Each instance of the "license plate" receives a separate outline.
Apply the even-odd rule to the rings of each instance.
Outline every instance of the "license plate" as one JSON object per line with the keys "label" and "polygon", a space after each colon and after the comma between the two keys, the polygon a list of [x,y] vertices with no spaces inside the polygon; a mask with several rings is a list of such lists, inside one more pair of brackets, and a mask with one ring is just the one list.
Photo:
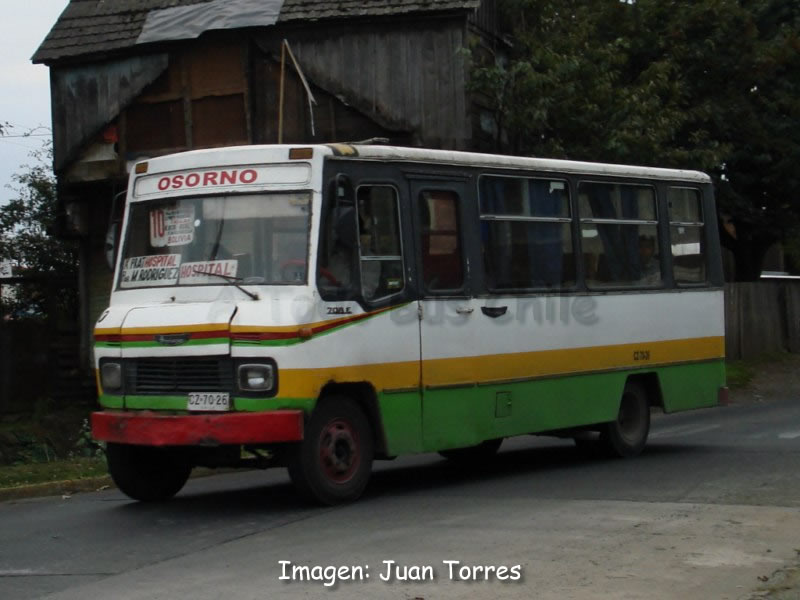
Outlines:
{"label": "license plate", "polygon": [[188,410],[193,411],[228,411],[230,408],[230,397],[229,393],[190,393],[188,401]]}

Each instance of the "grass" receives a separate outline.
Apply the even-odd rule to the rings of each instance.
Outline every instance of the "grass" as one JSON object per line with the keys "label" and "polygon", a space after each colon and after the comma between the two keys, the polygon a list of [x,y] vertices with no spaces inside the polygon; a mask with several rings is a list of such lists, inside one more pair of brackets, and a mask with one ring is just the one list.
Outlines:
{"label": "grass", "polygon": [[758,373],[766,367],[775,366],[779,366],[792,360],[798,356],[796,354],[784,353],[769,353],[753,358],[741,360],[726,360],[726,367],[727,385],[732,389],[739,389],[747,387],[752,381]]}
{"label": "grass", "polygon": [[55,482],[76,480],[100,477],[107,474],[105,458],[88,458],[77,458],[4,466],[0,466],[0,489],[11,488]]}
{"label": "grass", "polygon": [[728,387],[732,389],[739,389],[747,387],[756,375],[757,370],[754,364],[750,361],[737,360],[733,361],[729,360],[726,364],[726,374]]}

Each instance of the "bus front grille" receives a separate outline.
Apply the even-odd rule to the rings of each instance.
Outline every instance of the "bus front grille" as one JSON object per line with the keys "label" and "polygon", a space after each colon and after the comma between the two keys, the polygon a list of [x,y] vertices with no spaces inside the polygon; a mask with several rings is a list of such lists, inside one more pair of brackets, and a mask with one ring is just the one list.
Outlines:
{"label": "bus front grille", "polygon": [[228,357],[204,357],[196,358],[164,359],[160,358],[142,358],[126,360],[124,365],[125,393],[137,395],[176,394],[195,392],[232,392],[234,383],[232,360]]}

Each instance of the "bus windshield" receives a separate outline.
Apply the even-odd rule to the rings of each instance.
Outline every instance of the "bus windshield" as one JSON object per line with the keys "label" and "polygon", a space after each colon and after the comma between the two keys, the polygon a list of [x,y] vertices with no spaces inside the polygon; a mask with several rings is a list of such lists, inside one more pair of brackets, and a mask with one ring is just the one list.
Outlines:
{"label": "bus windshield", "polygon": [[186,197],[135,203],[131,205],[118,282],[120,289],[192,285],[270,284],[301,285],[307,283],[311,201],[311,192],[293,192],[238,195]]}

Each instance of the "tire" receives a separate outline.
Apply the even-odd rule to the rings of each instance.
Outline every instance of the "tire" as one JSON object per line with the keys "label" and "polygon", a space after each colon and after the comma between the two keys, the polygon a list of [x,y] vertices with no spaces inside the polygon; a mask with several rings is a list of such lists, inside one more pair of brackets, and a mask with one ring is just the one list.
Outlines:
{"label": "tire", "polygon": [[650,423],[650,408],[647,393],[641,385],[635,382],[628,382],[624,389],[620,404],[618,415],[616,420],[606,424],[601,434],[600,441],[608,452],[613,456],[625,458],[635,457],[642,452],[646,444],[649,433]]}
{"label": "tire", "polygon": [[108,469],[112,479],[118,488],[130,498],[144,502],[161,501],[171,498],[183,488],[192,470],[192,465],[186,460],[182,458],[178,450],[165,448],[109,443],[106,449]]}
{"label": "tire", "polygon": [[488,440],[474,446],[440,451],[440,455],[450,461],[464,465],[483,464],[491,460],[495,456],[503,441],[503,438]]}
{"label": "tire", "polygon": [[321,400],[306,426],[304,439],[291,454],[288,466],[290,478],[300,493],[312,501],[326,505],[332,505],[354,501],[361,496],[370,478],[374,451],[373,432],[365,415],[356,402],[346,396],[331,396]]}

